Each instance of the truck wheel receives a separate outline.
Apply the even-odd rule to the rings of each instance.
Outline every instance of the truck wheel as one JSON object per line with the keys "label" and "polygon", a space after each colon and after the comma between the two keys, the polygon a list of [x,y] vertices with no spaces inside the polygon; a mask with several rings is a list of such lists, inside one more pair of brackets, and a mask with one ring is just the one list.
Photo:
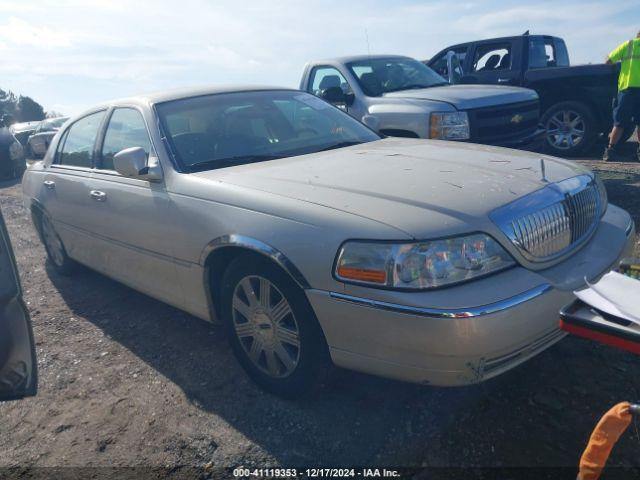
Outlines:
{"label": "truck wheel", "polygon": [[590,108],[582,103],[575,101],[564,101],[553,105],[542,115],[541,122],[546,130],[546,136],[545,149],[554,156],[574,156],[585,153],[597,139],[598,133],[595,118]]}
{"label": "truck wheel", "polygon": [[304,293],[288,275],[268,260],[252,255],[245,255],[234,260],[226,270],[222,284],[221,301],[222,319],[235,356],[248,375],[260,386],[271,393],[288,398],[304,396],[323,383],[330,368],[328,349],[322,330]]}

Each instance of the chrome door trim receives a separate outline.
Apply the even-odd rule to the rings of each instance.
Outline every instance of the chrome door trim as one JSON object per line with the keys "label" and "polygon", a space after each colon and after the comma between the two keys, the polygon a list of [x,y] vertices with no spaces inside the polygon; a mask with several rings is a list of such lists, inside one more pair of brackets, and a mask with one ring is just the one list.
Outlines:
{"label": "chrome door trim", "polygon": [[466,308],[444,309],[425,307],[418,307],[403,305],[358,297],[334,292],[329,292],[329,296],[334,299],[367,307],[385,310],[397,313],[435,318],[472,318],[497,313],[512,308],[542,295],[552,289],[551,285],[545,283],[514,296],[500,301],[485,305]]}

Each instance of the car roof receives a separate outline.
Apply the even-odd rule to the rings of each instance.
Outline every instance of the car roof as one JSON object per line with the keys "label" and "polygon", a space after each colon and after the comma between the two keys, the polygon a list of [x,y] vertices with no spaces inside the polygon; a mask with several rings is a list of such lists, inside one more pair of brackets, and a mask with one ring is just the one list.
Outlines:
{"label": "car roof", "polygon": [[96,106],[91,109],[92,110],[106,106],[129,105],[149,105],[192,97],[203,96],[224,93],[230,93],[260,91],[287,90],[296,91],[296,89],[286,87],[268,86],[258,86],[246,85],[242,86],[234,85],[226,86],[210,86],[192,87],[177,89],[165,90],[157,92],[112,100]]}
{"label": "car roof", "polygon": [[364,55],[355,55],[338,57],[321,59],[310,62],[310,64],[335,63],[348,63],[365,60],[372,59],[387,59],[396,58],[400,59],[413,58],[403,55],[397,55],[392,54],[388,55],[384,55],[380,54],[372,55],[362,54]]}

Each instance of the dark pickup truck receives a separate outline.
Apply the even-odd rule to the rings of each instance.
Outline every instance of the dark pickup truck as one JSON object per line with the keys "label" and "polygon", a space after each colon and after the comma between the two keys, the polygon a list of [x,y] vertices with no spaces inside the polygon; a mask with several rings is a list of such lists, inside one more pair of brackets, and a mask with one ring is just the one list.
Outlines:
{"label": "dark pickup truck", "polygon": [[526,87],[535,90],[539,95],[541,106],[541,122],[546,131],[546,149],[557,156],[573,156],[583,153],[590,148],[600,135],[608,132],[612,123],[612,102],[615,95],[618,72],[618,66],[602,64],[571,66],[564,39],[545,35],[530,35],[526,33],[520,36],[497,38],[454,45],[445,48],[425,63],[453,83],[474,84],[494,84]]}

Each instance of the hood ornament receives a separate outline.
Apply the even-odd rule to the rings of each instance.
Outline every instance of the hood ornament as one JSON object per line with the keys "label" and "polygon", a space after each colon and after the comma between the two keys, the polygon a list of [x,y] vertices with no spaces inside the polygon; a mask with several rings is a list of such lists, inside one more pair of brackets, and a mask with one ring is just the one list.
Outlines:
{"label": "hood ornament", "polygon": [[543,182],[548,183],[548,181],[546,177],[546,169],[545,165],[544,160],[542,157],[540,160],[541,180]]}

